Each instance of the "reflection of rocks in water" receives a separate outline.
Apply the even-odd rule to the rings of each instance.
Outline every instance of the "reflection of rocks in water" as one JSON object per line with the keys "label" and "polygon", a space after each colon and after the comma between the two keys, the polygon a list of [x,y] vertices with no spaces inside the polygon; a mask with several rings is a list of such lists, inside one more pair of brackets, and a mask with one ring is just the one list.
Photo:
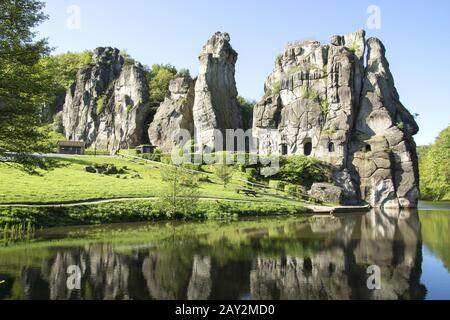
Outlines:
{"label": "reflection of rocks in water", "polygon": [[[343,241],[335,241],[331,247],[325,247],[312,254],[305,253],[305,257],[267,258],[258,258],[255,266],[251,273],[251,294],[254,299],[405,299],[419,299],[424,297],[424,290],[420,282],[421,251],[420,228],[417,212],[413,211],[391,212],[382,212],[377,210],[360,218],[357,224],[353,224],[350,229],[346,219],[342,219],[343,226],[338,230],[335,219],[330,219],[330,227],[324,226],[326,219],[322,219],[316,226],[312,225],[312,230],[316,232],[333,232],[334,236]],[[378,265],[381,269],[381,290],[369,290],[366,285],[369,275],[366,268],[371,265]]]}
{"label": "reflection of rocks in water", "polygon": [[351,291],[347,281],[345,262],[345,258],[342,250],[331,250],[320,255],[316,255],[312,258],[298,258],[288,257],[284,259],[258,259],[255,268],[251,274],[251,291],[253,299],[281,299],[285,300],[290,299],[344,299],[348,297]]}
{"label": "reflection of rocks in water", "polygon": [[192,265],[190,260],[187,261],[182,259],[183,255],[179,252],[172,251],[168,252],[155,253],[151,252],[147,258],[143,261],[142,268],[142,272],[146,281],[149,292],[153,299],[162,300],[186,299],[187,290],[191,273]]}
{"label": "reflection of rocks in water", "polygon": [[[237,225],[235,234],[232,229],[220,237],[192,233],[187,241],[162,243],[151,248],[125,247],[123,252],[113,245],[99,244],[76,248],[49,248],[48,254],[31,267],[25,263],[21,265],[21,279],[8,280],[9,287],[0,292],[0,296],[8,297],[11,293],[10,283],[22,284],[24,298],[34,299],[222,299],[420,299],[424,297],[424,287],[420,284],[421,266],[421,248],[420,225],[416,211],[374,211],[366,215],[335,218],[327,217],[273,224],[269,221],[239,229]],[[381,290],[370,291],[367,287],[367,267],[377,265],[381,270]],[[81,269],[81,290],[68,290],[67,285],[67,268],[73,264]]]}
{"label": "reflection of rocks in water", "polygon": [[90,246],[85,249],[85,251],[89,258],[89,280],[93,288],[93,292],[100,293],[102,299],[129,299],[130,297],[128,285],[129,285],[129,276],[130,272],[129,268],[129,264],[125,256],[114,253],[112,246],[106,245],[101,245],[97,246]]}
{"label": "reflection of rocks in water", "polygon": [[22,271],[22,277],[21,277],[24,294],[27,299],[47,299],[49,295],[49,288],[48,283],[41,278],[41,274],[39,269],[33,268],[24,268]]}
{"label": "reflection of rocks in water", "polygon": [[211,273],[211,257],[203,257],[195,256],[194,258],[192,274],[189,284],[187,296],[189,300],[204,300],[209,298],[211,291],[212,286]]}
{"label": "reflection of rocks in water", "polygon": [[[381,211],[377,209],[368,214],[363,217],[361,225],[361,235],[359,240],[354,249],[354,262],[357,266],[376,265],[381,268],[381,280],[382,286],[381,290],[370,291],[364,288],[358,292],[358,296],[367,299],[416,299],[424,297],[424,290],[422,285],[420,285],[421,263],[422,258],[421,253],[420,224],[418,217],[417,212],[412,210],[396,211],[397,210]],[[365,271],[361,269],[361,274]]]}
{"label": "reflection of rocks in water", "polygon": [[[60,248],[54,249],[54,255],[52,259],[40,269],[26,268],[23,272],[22,279],[24,291],[27,298],[34,299],[35,293],[39,294],[39,299],[59,299],[63,300],[68,299],[104,299],[108,300],[117,299],[126,299],[130,298],[129,291],[129,277],[130,273],[129,266],[128,257],[114,253],[111,245],[95,245],[84,248]],[[69,274],[67,274],[68,267],[73,265],[78,266],[81,271],[81,290],[70,290],[67,286],[67,281]],[[49,290],[42,290],[45,286]]]}

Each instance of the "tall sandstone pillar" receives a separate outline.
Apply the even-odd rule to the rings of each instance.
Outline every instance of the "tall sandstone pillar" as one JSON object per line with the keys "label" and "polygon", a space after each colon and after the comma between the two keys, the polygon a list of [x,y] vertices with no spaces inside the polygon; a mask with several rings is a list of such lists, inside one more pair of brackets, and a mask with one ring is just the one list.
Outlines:
{"label": "tall sandstone pillar", "polygon": [[219,129],[225,138],[225,129],[235,129],[242,128],[242,118],[237,98],[238,93],[236,88],[235,75],[235,66],[238,55],[233,49],[230,44],[230,36],[226,33],[216,32],[203,48],[199,57],[200,63],[199,73],[195,86],[195,99],[193,109],[193,114],[196,138],[196,143],[200,146],[206,146],[213,147],[214,143],[214,130]]}

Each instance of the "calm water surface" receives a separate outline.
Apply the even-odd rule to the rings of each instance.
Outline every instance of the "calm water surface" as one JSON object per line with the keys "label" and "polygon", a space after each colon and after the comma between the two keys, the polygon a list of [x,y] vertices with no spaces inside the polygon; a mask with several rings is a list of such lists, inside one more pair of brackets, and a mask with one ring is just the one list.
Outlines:
{"label": "calm water surface", "polygon": [[[421,203],[418,211],[375,211],[365,214],[338,217],[256,219],[233,222],[131,224],[110,226],[54,229],[38,232],[27,239],[17,240],[3,236],[0,240],[0,283],[0,299],[450,299],[450,203]],[[377,265],[381,271],[381,290],[367,289],[367,267]],[[67,272],[74,265],[80,272],[80,290],[72,289],[66,285],[75,283]]]}

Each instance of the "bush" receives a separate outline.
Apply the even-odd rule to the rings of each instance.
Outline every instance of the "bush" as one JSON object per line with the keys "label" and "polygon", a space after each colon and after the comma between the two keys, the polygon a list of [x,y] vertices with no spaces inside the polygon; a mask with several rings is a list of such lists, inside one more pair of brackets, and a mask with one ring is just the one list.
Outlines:
{"label": "bush", "polygon": [[104,103],[104,98],[101,96],[100,98],[99,96],[96,102],[96,108],[97,114],[99,114],[103,112],[105,106]]}
{"label": "bush", "polygon": [[53,131],[55,131],[57,133],[63,134],[64,132],[63,117],[62,112],[63,111],[59,112],[54,116],[53,123]]}
{"label": "bush", "polygon": [[283,157],[281,160],[281,165],[280,172],[276,175],[279,179],[290,183],[305,186],[309,188],[313,183],[320,182],[329,182],[331,177],[331,167],[330,165],[310,157],[302,156],[293,156],[289,157]]}
{"label": "bush", "polygon": [[249,181],[253,182],[257,182],[259,180],[259,176],[258,171],[256,168],[247,168],[245,171],[246,175],[246,179]]}
{"label": "bush", "polygon": [[279,81],[275,81],[277,82],[273,83],[272,89],[271,91],[273,95],[278,95],[281,91],[281,82]]}
{"label": "bush", "polygon": [[153,153],[147,154],[142,154],[141,157],[148,160],[157,162],[161,162],[161,161],[163,154],[161,150],[160,149],[156,149]]}
{"label": "bush", "polygon": [[287,185],[287,183],[283,181],[278,181],[276,185],[276,189],[279,191],[284,192]]}

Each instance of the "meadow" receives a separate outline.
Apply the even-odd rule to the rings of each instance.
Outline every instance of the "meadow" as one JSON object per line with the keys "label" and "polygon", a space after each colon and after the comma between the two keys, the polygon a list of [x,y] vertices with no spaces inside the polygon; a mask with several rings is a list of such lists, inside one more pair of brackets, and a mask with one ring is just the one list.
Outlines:
{"label": "meadow", "polygon": [[[164,193],[164,185],[161,175],[163,164],[115,157],[97,156],[71,156],[58,158],[58,165],[55,169],[45,172],[38,176],[27,174],[17,169],[0,164],[0,204],[42,204],[67,203],[80,201],[122,198],[146,198],[157,197]],[[298,205],[298,201],[292,200],[281,194],[276,195],[274,190],[266,194],[262,192],[255,198],[236,193],[236,188],[244,186],[244,182],[234,179],[225,187],[215,175],[206,172],[197,176],[209,179],[206,183],[199,181],[199,192],[201,197],[205,198],[254,201],[282,201]],[[126,168],[126,174],[108,175],[85,172],[85,167],[104,163],[114,165],[118,168]],[[236,178],[240,178],[239,173],[235,173]]]}

